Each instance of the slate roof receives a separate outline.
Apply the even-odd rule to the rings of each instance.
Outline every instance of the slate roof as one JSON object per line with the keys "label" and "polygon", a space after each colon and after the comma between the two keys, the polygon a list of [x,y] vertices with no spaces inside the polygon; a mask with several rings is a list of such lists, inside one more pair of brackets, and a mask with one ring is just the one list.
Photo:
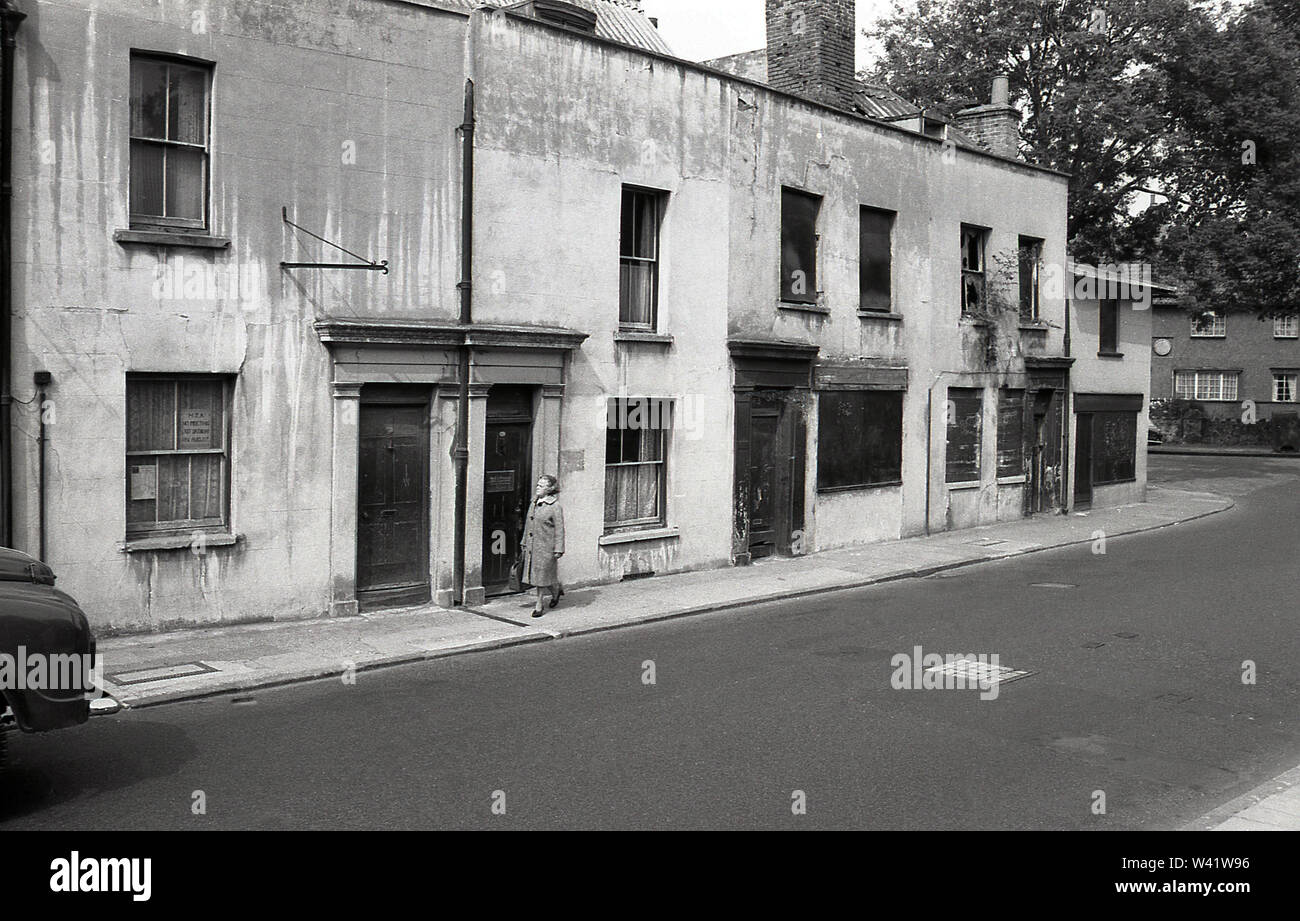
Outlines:
{"label": "slate roof", "polygon": [[[642,10],[640,0],[566,0],[597,14],[596,36],[619,42],[659,54],[672,55],[672,51]],[[517,4],[520,0],[424,0],[428,5],[465,12],[485,6],[503,7]]]}

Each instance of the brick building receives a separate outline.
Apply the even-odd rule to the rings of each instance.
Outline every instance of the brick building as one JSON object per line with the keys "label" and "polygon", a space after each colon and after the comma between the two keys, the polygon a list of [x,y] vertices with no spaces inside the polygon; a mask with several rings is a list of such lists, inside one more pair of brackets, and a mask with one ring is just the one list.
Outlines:
{"label": "brick building", "polygon": [[1249,400],[1256,418],[1267,419],[1277,412],[1297,412],[1297,377],[1300,372],[1300,317],[1295,314],[1264,317],[1241,313],[1192,316],[1173,299],[1155,303],[1152,332],[1151,391],[1153,399],[1181,398],[1194,401],[1207,417],[1241,418]]}

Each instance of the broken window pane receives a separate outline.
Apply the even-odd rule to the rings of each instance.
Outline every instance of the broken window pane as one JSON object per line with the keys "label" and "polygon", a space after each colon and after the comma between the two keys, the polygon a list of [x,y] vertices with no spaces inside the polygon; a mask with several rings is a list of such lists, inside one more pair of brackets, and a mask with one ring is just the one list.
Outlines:
{"label": "broken window pane", "polygon": [[817,247],[816,234],[817,219],[821,201],[819,197],[789,189],[783,189],[781,220],[781,299],[786,302],[812,304],[817,301],[816,254]]}

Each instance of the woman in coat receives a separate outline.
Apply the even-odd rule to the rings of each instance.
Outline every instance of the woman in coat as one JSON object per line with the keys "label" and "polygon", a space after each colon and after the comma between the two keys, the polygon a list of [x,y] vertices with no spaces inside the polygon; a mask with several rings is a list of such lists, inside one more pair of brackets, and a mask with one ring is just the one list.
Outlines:
{"label": "woman in coat", "polygon": [[535,608],[531,616],[541,618],[545,609],[544,600],[549,593],[549,607],[554,608],[564,593],[558,578],[558,559],[565,553],[565,538],[563,512],[556,498],[559,491],[558,482],[554,476],[544,475],[537,480],[535,499],[528,512],[522,543],[523,556],[521,578],[523,582],[534,585],[537,590]]}

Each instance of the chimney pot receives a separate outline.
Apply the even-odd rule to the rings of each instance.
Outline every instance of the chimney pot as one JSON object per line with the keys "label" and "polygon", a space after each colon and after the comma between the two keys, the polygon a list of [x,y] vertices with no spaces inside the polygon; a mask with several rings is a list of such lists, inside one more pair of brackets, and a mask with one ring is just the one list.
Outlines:
{"label": "chimney pot", "polygon": [[993,78],[991,103],[994,105],[1009,105],[1009,79],[1007,75],[998,75]]}

